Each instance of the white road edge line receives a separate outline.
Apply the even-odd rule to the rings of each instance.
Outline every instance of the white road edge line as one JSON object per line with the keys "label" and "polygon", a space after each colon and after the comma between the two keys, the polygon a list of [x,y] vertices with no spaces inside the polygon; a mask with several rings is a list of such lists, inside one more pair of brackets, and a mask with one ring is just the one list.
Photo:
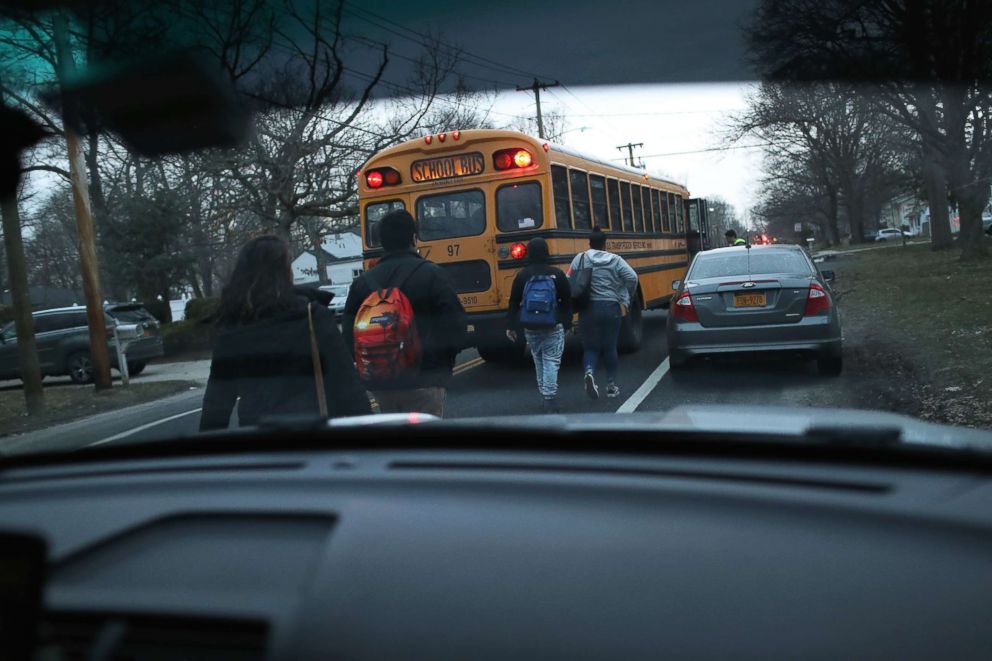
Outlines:
{"label": "white road edge line", "polygon": [[649,395],[669,370],[671,365],[667,356],[633,394],[617,409],[616,413],[633,413],[637,408]]}
{"label": "white road edge line", "polygon": [[105,444],[140,432],[158,425],[190,415],[202,411],[201,407],[181,413],[177,414],[155,421],[134,428],[95,442],[86,445],[86,447],[90,447]]}

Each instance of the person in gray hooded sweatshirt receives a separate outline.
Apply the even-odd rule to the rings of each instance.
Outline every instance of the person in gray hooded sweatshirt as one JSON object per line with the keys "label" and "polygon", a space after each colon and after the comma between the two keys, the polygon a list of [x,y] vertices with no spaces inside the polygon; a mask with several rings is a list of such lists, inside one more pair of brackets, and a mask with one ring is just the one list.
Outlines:
{"label": "person in gray hooded sweatshirt", "polygon": [[619,397],[620,389],[616,382],[618,367],[617,345],[623,316],[625,316],[635,294],[638,280],[636,273],[628,263],[618,255],[605,251],[607,235],[596,226],[589,238],[590,249],[576,256],[571,262],[569,274],[578,269],[584,257],[585,268],[592,267],[589,305],[579,313],[579,331],[583,346],[584,375],[585,391],[591,399],[599,399],[599,390],[595,380],[595,373],[601,356],[606,370],[607,383],[606,396],[610,398]]}

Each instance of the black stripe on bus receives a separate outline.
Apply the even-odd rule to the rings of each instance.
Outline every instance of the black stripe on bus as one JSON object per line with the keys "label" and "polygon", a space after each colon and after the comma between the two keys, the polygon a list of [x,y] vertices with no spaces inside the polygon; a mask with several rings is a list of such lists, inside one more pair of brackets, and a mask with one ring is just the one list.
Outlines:
{"label": "black stripe on bus", "polygon": [[[626,260],[632,260],[655,257],[682,255],[686,255],[686,250],[682,249],[666,249],[668,250],[619,252],[613,253],[620,256]],[[529,266],[531,263],[529,259],[520,260],[508,259],[498,261],[498,268],[502,270]],[[551,256],[546,263],[555,264],[570,264],[575,256],[573,255],[558,255],[556,256]]]}
{"label": "black stripe on bus", "polygon": [[[522,232],[517,232],[506,234],[498,234],[495,239],[496,244],[521,242],[538,237],[549,239],[558,238],[588,238],[591,232],[587,230],[559,229],[539,229]],[[617,232],[606,230],[607,239],[686,239],[684,234],[663,233]]]}

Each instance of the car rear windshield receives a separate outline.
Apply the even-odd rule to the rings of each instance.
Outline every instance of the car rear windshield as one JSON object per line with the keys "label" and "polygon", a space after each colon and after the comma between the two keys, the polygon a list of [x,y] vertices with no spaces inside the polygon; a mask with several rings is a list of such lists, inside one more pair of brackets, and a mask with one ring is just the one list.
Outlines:
{"label": "car rear windshield", "polygon": [[[761,274],[795,274],[808,275],[812,272],[806,257],[795,251],[777,250],[773,251],[751,250],[731,253],[715,254],[707,255],[703,253],[697,256],[687,279],[703,279],[716,277],[739,276]],[[748,258],[750,252],[750,264]]]}
{"label": "car rear windshield", "polygon": [[119,321],[129,323],[136,323],[155,320],[154,316],[143,307],[122,307],[118,308],[111,308],[107,310],[108,314]]}

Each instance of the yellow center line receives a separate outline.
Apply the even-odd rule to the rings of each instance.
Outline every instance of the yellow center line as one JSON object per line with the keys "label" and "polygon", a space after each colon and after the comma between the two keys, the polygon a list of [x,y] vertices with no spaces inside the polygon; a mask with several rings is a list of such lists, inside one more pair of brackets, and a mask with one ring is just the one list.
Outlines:
{"label": "yellow center line", "polygon": [[459,374],[463,372],[467,371],[473,368],[477,367],[485,362],[481,357],[478,357],[473,359],[459,365],[455,366],[453,370],[453,374]]}

